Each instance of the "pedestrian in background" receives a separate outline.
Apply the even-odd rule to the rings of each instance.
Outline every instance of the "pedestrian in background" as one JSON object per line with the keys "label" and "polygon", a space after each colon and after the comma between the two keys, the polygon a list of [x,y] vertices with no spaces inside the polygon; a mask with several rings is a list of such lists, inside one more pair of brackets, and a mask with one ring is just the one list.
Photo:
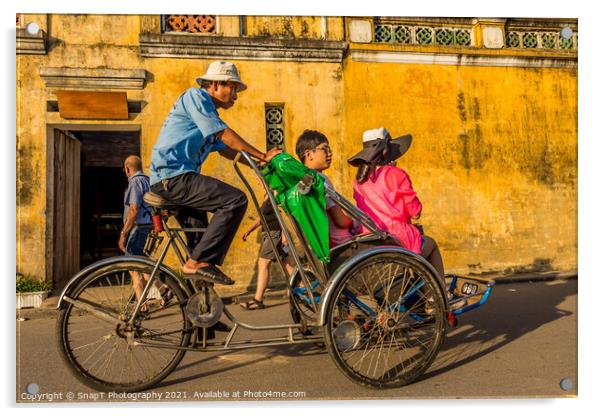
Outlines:
{"label": "pedestrian in background", "polygon": [[[121,231],[118,243],[119,248],[127,255],[141,256],[145,256],[144,249],[147,238],[151,230],[151,225],[152,221],[149,207],[143,199],[143,195],[150,190],[150,184],[149,177],[143,173],[141,158],[135,155],[131,155],[126,158],[124,162],[124,171],[128,179],[128,187],[125,193],[124,200],[124,216],[123,214],[124,225]],[[140,299],[144,286],[144,281],[148,279],[149,275],[136,272],[130,272],[135,293],[136,299]],[[161,306],[166,306],[173,295],[166,287],[163,287],[159,280],[155,280],[155,284],[161,295]],[[148,311],[147,305],[142,305],[142,312]]]}

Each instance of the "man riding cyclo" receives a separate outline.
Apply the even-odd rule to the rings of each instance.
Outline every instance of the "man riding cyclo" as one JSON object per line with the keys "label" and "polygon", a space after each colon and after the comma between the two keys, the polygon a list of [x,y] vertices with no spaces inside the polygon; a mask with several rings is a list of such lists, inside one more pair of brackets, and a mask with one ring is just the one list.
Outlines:
{"label": "man riding cyclo", "polygon": [[[230,285],[236,283],[218,268],[222,264],[245,213],[248,202],[244,192],[215,178],[201,173],[201,168],[209,153],[217,151],[223,157],[234,159],[238,151],[244,151],[260,162],[268,162],[281,151],[275,148],[263,153],[241,137],[220,118],[217,110],[233,108],[239,93],[248,87],[241,80],[235,64],[219,61],[210,64],[205,74],[196,79],[201,88],[189,88],[178,98],[165,121],[152,151],[150,171],[151,191],[173,204],[180,206],[178,221],[187,225],[206,225],[206,230],[195,245],[189,238],[191,255],[181,270],[185,276],[196,276],[215,283]],[[207,222],[207,212],[213,213],[211,221]]]}

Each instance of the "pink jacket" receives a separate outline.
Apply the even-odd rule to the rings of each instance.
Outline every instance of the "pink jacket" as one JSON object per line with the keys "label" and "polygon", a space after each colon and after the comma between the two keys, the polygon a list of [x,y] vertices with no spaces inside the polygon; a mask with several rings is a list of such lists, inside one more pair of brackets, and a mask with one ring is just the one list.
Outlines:
{"label": "pink jacket", "polygon": [[411,181],[407,173],[401,169],[394,166],[384,166],[377,169],[373,179],[367,179],[364,183],[358,184],[356,179],[353,185],[354,189],[354,197],[358,207],[372,218],[380,229],[388,232],[400,240],[404,247],[420,255],[422,240],[419,230],[410,223],[412,217],[416,217],[421,213],[422,205],[412,187]]}

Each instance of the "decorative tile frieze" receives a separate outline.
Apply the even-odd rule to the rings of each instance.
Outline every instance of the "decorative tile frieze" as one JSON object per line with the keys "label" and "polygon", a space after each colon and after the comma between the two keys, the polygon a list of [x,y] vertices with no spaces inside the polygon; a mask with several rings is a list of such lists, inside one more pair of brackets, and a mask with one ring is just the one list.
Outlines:
{"label": "decorative tile frieze", "polygon": [[475,45],[475,28],[446,26],[434,26],[417,23],[413,24],[402,23],[396,24],[390,22],[384,23],[375,20],[374,27],[374,42],[379,43],[405,45],[421,45],[451,47],[462,47],[511,48],[533,50],[545,49],[550,50],[577,50],[577,33],[573,31],[569,38],[564,38],[560,32],[560,28],[556,31],[551,31],[547,28],[532,27],[533,29],[524,27],[515,29],[506,29],[505,34],[503,27],[483,27],[483,42]]}
{"label": "decorative tile frieze", "polygon": [[555,32],[531,31],[524,31],[510,30],[506,32],[506,48],[529,49],[545,49],[568,50],[576,50],[577,33],[573,33],[570,37],[565,39],[561,36],[560,31]]}
{"label": "decorative tile frieze", "polygon": [[467,28],[439,27],[405,25],[383,24],[376,23],[374,26],[374,36],[375,42],[382,43],[404,44],[427,45],[456,46],[471,46],[472,42],[471,29]]}
{"label": "decorative tile frieze", "polygon": [[163,23],[163,32],[178,32],[185,33],[208,34],[217,34],[217,15],[162,15]]}

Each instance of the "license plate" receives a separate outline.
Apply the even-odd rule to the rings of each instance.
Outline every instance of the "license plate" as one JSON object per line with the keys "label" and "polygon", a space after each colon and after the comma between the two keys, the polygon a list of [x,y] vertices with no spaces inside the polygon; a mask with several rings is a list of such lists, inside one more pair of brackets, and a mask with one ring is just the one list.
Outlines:
{"label": "license plate", "polygon": [[476,294],[478,289],[478,285],[471,283],[464,283],[461,289],[461,293],[464,295],[468,296]]}

